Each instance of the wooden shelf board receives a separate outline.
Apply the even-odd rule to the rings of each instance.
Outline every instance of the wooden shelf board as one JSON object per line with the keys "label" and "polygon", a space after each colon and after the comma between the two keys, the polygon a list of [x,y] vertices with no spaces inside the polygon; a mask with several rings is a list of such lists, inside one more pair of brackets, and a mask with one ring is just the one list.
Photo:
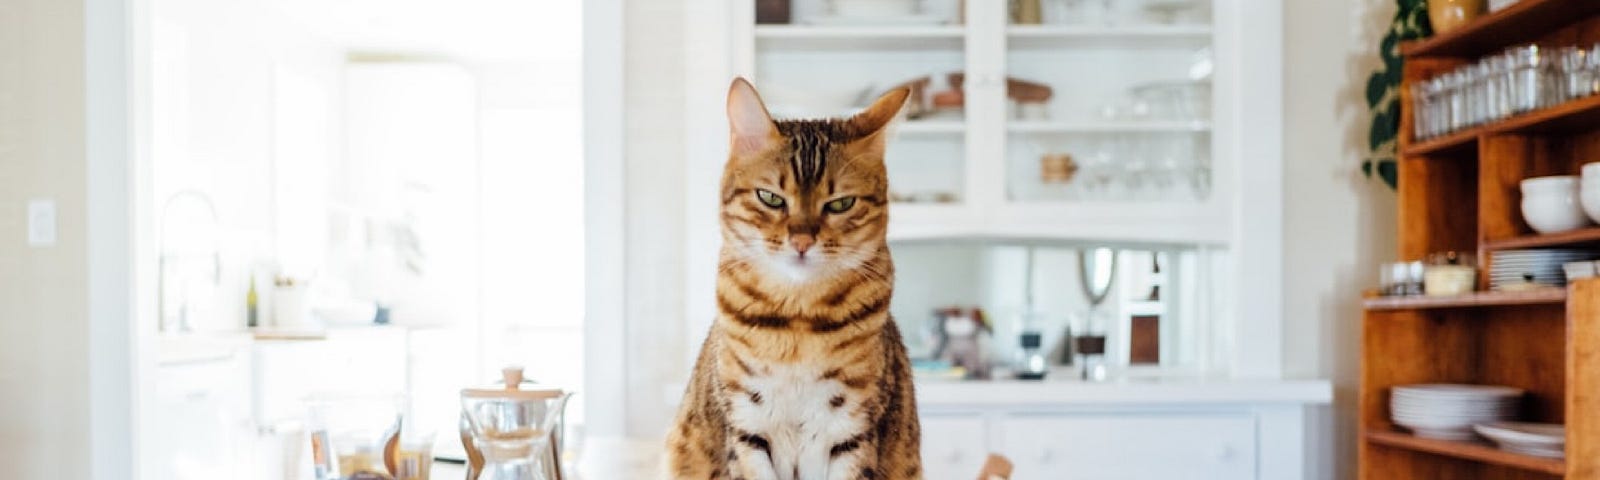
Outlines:
{"label": "wooden shelf board", "polygon": [[1420,438],[1407,433],[1388,431],[1367,431],[1364,436],[1369,443],[1498,465],[1555,475],[1566,475],[1566,462],[1562,459],[1538,457],[1504,451],[1483,443],[1441,440]]}
{"label": "wooden shelf board", "polygon": [[1371,297],[1363,300],[1363,308],[1367,310],[1394,310],[1483,307],[1517,305],[1554,304],[1564,303],[1568,294],[1565,289],[1554,288],[1527,292],[1483,292],[1454,296],[1414,296],[1392,297]]}
{"label": "wooden shelf board", "polygon": [[1600,129],[1600,94],[1520,115],[1497,122],[1466,129],[1444,136],[1406,145],[1401,152],[1407,156],[1438,154],[1449,152],[1464,152],[1469,148],[1475,148],[1477,139],[1482,136],[1500,134],[1523,133],[1559,133],[1589,131]]}
{"label": "wooden shelf board", "polygon": [[1490,251],[1527,248],[1560,247],[1590,245],[1600,245],[1600,227],[1588,227],[1570,231],[1551,234],[1537,234],[1484,242],[1484,249]]}
{"label": "wooden shelf board", "polygon": [[1510,46],[1534,41],[1550,32],[1600,12],[1600,3],[1592,0],[1522,0],[1500,11],[1485,15],[1452,31],[1429,38],[1406,43],[1401,46],[1402,55],[1409,57],[1450,57],[1473,58],[1497,51]]}

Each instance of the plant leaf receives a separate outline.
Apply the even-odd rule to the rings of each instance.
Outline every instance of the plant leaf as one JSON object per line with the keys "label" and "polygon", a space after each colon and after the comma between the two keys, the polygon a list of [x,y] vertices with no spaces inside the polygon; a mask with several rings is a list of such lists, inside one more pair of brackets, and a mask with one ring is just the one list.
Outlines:
{"label": "plant leaf", "polygon": [[1368,80],[1366,88],[1366,100],[1369,108],[1377,108],[1387,94],[1390,87],[1388,76],[1381,73],[1374,73]]}
{"label": "plant leaf", "polygon": [[1397,163],[1392,159],[1387,160],[1380,160],[1377,164],[1377,168],[1379,175],[1390,188],[1394,189],[1398,189],[1398,178]]}

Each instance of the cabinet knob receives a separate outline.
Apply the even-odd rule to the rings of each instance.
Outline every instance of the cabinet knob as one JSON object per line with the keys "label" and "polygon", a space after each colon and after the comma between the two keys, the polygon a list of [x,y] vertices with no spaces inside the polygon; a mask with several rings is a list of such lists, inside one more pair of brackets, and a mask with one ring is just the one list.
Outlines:
{"label": "cabinet knob", "polygon": [[1215,459],[1219,462],[1228,462],[1234,459],[1236,453],[1234,448],[1228,445],[1223,445],[1216,448]]}
{"label": "cabinet knob", "polygon": [[953,450],[945,455],[945,459],[947,463],[952,464],[957,464],[961,462],[962,456],[961,451],[957,450]]}
{"label": "cabinet knob", "polygon": [[1036,459],[1038,463],[1047,464],[1052,463],[1054,459],[1054,455],[1052,450],[1048,449],[1043,449],[1037,454]]}

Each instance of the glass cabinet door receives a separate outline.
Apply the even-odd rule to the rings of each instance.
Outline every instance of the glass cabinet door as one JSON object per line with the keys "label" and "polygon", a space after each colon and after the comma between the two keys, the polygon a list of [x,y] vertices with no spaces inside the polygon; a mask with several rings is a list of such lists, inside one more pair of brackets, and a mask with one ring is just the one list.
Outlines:
{"label": "glass cabinet door", "polygon": [[1204,0],[1026,0],[1013,2],[1006,30],[1006,199],[1011,202],[1040,203],[1106,202],[1113,203],[1191,202],[1208,200],[1211,192],[1212,58],[1211,2]]}

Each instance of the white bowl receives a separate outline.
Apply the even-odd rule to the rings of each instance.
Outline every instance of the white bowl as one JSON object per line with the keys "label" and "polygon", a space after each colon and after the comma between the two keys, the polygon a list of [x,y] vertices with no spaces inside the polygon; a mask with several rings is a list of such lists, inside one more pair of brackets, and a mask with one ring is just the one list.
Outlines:
{"label": "white bowl", "polygon": [[1600,183],[1592,186],[1585,185],[1582,189],[1580,195],[1580,205],[1583,211],[1588,215],[1591,220],[1600,221]]}
{"label": "white bowl", "polygon": [[1582,208],[1576,188],[1568,188],[1564,191],[1546,192],[1538,190],[1529,193],[1525,184],[1521,208],[1523,218],[1536,232],[1548,234],[1576,229],[1590,224],[1590,219]]}
{"label": "white bowl", "polygon": [[1525,194],[1548,192],[1564,192],[1579,186],[1579,177],[1570,175],[1559,175],[1553,176],[1534,177],[1525,179],[1520,182],[1521,191]]}
{"label": "white bowl", "polygon": [[1586,180],[1592,178],[1600,178],[1600,162],[1591,162],[1583,165],[1581,171],[1582,175]]}

